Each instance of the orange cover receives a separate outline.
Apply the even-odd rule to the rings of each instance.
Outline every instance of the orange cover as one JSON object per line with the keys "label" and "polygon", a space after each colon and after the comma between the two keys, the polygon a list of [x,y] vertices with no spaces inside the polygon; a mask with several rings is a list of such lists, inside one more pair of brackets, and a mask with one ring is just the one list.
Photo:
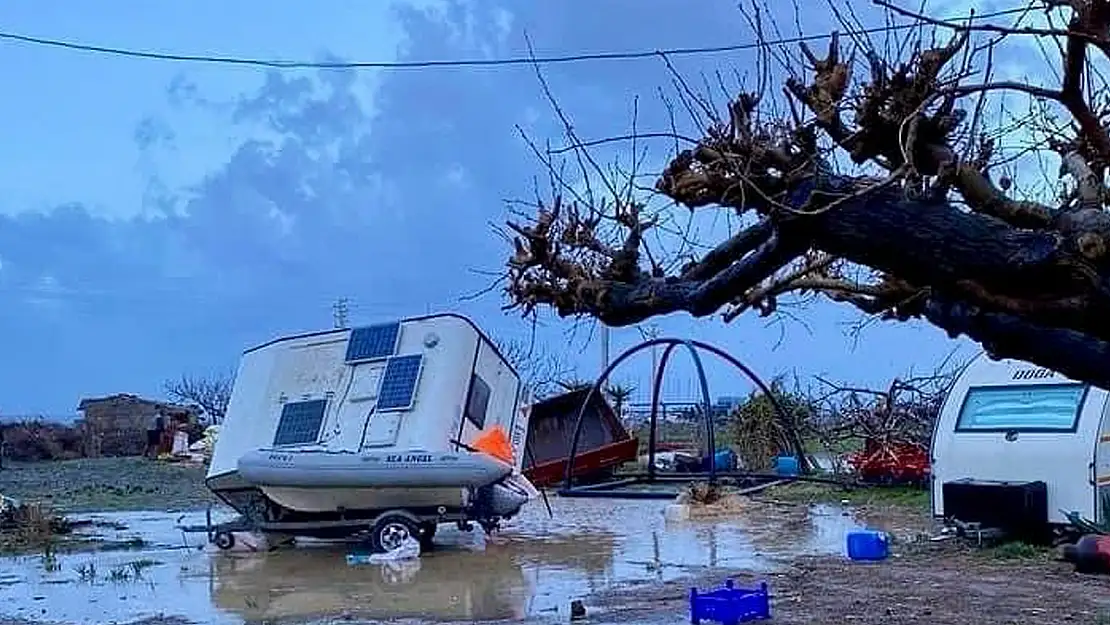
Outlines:
{"label": "orange cover", "polygon": [[509,438],[503,428],[499,425],[492,427],[489,431],[482,432],[473,442],[470,446],[476,449],[508,464],[513,464],[513,452]]}

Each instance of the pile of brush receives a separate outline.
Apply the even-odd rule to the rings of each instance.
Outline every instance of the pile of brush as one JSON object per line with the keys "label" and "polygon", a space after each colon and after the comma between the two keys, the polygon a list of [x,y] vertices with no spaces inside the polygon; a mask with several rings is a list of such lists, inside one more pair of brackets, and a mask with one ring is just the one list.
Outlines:
{"label": "pile of brush", "polygon": [[26,545],[46,544],[55,536],[72,533],[73,527],[69,520],[62,516],[51,513],[46,507],[40,504],[26,503],[0,495],[0,532],[7,535],[7,542],[14,542]]}
{"label": "pile of brush", "polygon": [[[813,414],[813,409],[807,398],[798,393],[787,392],[782,387],[781,380],[774,380],[770,386],[775,400],[761,392],[752,393],[745,402],[739,405],[730,417],[730,423],[732,447],[745,470],[753,472],[766,472],[772,469],[774,458],[783,453],[798,453],[801,449],[801,433],[806,427]],[[776,403],[782,412],[776,409]]]}

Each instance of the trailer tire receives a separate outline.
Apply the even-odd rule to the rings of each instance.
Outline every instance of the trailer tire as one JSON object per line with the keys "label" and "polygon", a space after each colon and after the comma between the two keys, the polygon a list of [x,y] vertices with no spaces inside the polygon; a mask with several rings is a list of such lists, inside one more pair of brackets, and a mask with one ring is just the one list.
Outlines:
{"label": "trailer tire", "polygon": [[407,538],[419,540],[421,535],[420,527],[410,516],[397,513],[386,513],[377,519],[371,527],[369,539],[372,552],[385,553],[398,549]]}
{"label": "trailer tire", "polygon": [[213,535],[213,544],[219,549],[224,551],[232,549],[235,545],[235,539],[233,534],[228,531],[219,531]]}

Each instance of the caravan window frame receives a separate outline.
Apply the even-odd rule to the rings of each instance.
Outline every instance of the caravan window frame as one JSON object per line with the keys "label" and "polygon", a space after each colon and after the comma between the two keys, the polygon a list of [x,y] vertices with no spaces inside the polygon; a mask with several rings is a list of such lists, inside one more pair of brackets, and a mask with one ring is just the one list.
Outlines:
{"label": "caravan window frame", "polygon": [[492,397],[492,387],[480,376],[476,373],[472,373],[470,387],[464,412],[466,419],[476,426],[479,430],[483,430],[488,414],[489,404]]}
{"label": "caravan window frame", "polygon": [[[1090,389],[1090,385],[1078,382],[1066,382],[1064,383],[1048,383],[1021,385],[977,385],[968,387],[955,420],[954,429],[955,433],[1006,433],[1010,432],[1025,433],[1071,434],[1078,432],[1079,423]],[[963,424],[969,401],[975,391],[989,391],[995,389],[1012,389],[1016,387],[1028,391],[1035,391],[1039,389],[1062,388],[1073,388],[1078,387],[1082,389],[1069,427],[1025,426],[969,427]]]}

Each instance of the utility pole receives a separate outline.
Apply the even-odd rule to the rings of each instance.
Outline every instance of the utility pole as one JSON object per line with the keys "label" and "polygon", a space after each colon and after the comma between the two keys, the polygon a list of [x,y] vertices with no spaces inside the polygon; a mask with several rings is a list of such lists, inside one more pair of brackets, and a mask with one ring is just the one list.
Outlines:
{"label": "utility pole", "polygon": [[602,322],[601,327],[602,370],[604,371],[609,366],[610,358],[610,328]]}
{"label": "utility pole", "polygon": [[333,305],[333,313],[334,327],[339,329],[346,328],[349,309],[349,299],[345,298],[339,298]]}
{"label": "utility pole", "polygon": [[[637,326],[637,330],[640,332],[641,336],[644,341],[653,340],[659,337],[659,328],[654,324],[650,324],[645,326]],[[658,346],[654,344],[651,348],[652,363],[651,374],[649,378],[649,385],[654,384],[654,380],[657,373],[658,363]]]}

